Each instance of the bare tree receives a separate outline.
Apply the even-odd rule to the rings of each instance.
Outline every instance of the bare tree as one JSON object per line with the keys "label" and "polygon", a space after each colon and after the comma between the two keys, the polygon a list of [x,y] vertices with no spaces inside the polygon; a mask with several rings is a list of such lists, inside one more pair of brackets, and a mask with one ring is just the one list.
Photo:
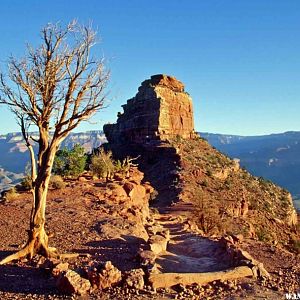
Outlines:
{"label": "bare tree", "polygon": [[[45,230],[45,214],[48,186],[55,154],[61,143],[73,129],[77,127],[81,121],[89,119],[93,114],[102,108],[107,97],[104,92],[109,78],[109,72],[105,69],[104,61],[92,58],[91,49],[95,45],[96,34],[90,26],[84,27],[79,25],[74,21],[64,28],[57,24],[49,24],[41,30],[41,36],[42,44],[35,49],[28,45],[26,55],[23,59],[10,58],[8,62],[8,69],[6,74],[0,73],[0,103],[8,106],[15,115],[17,119],[30,154],[31,162],[31,169],[33,201],[28,234],[28,241],[22,250],[3,259],[0,264],[4,264],[16,259],[27,257],[31,258],[36,254],[40,254],[46,257],[60,257],[56,249],[48,246],[48,236]],[[39,130],[39,137],[36,141],[29,135],[28,130],[32,124]],[[37,161],[32,147],[33,141],[37,142],[38,146]]]}

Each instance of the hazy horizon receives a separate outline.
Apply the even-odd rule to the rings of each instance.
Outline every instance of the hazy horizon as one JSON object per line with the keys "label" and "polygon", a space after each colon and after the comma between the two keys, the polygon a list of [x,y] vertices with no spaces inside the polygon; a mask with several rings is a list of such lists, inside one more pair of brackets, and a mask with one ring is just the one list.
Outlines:
{"label": "hazy horizon", "polygon": [[[299,131],[295,130],[289,130],[282,132],[273,132],[262,134],[258,134],[244,135],[232,133],[216,132],[211,132],[195,130],[198,133],[212,134],[221,135],[237,136],[246,137],[255,137],[273,135],[290,133],[293,132],[300,133],[300,129]],[[92,129],[82,130],[79,128],[75,129],[69,134],[74,134],[85,133],[95,131],[102,131],[103,133],[103,129]],[[22,132],[17,130],[15,131],[7,132],[3,133],[2,134],[0,130],[0,136],[6,135],[9,134],[15,134],[20,133]],[[34,133],[38,132],[35,130],[30,130],[29,132]]]}

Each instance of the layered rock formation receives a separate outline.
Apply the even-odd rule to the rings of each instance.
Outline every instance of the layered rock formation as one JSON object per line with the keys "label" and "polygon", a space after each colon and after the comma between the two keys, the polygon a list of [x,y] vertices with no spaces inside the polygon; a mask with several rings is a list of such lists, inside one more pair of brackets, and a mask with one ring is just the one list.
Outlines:
{"label": "layered rock formation", "polygon": [[127,104],[123,105],[124,112],[118,116],[117,124],[105,124],[104,131],[109,142],[115,144],[122,144],[133,143],[142,144],[157,140],[167,140],[179,136],[185,138],[190,138],[194,132],[194,127],[192,103],[192,99],[184,90],[184,85],[174,77],[163,75],[154,75],[148,80],[144,80],[138,90],[138,92],[134,98],[128,100]]}

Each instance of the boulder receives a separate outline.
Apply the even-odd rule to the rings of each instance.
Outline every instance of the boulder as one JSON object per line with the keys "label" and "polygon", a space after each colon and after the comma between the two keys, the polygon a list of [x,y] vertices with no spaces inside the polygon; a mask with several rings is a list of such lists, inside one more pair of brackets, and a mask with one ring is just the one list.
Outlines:
{"label": "boulder", "polygon": [[127,194],[123,187],[121,185],[114,183],[112,184],[110,184],[109,187],[112,192],[111,195],[113,198],[120,199],[125,199],[127,198]]}
{"label": "boulder", "polygon": [[46,258],[42,257],[39,261],[38,264],[39,268],[43,269],[47,271],[52,272],[53,268],[59,264],[60,264],[60,260],[53,258]]}
{"label": "boulder", "polygon": [[91,263],[91,265],[88,270],[88,277],[90,281],[93,288],[95,289],[97,288],[101,290],[108,288],[114,285],[119,283],[121,281],[122,277],[121,271],[119,271],[116,267],[112,265],[111,261],[108,261],[104,263],[104,264],[96,262]]}
{"label": "boulder", "polygon": [[89,280],[82,278],[79,274],[72,270],[68,270],[68,271],[60,273],[56,283],[57,287],[61,293],[72,295],[71,294],[85,295],[86,294],[90,291],[91,287]]}
{"label": "boulder", "polygon": [[136,182],[134,183],[140,184],[144,177],[144,173],[140,171],[139,171],[137,167],[131,167],[129,171],[129,176],[128,176],[132,182]]}
{"label": "boulder", "polygon": [[123,187],[127,194],[129,196],[133,203],[137,203],[144,202],[146,195],[146,190],[144,186],[136,184],[136,183],[129,181],[131,182],[126,182]]}
{"label": "boulder", "polygon": [[167,238],[157,234],[158,235],[154,235],[149,238],[148,243],[151,251],[152,251],[156,254],[158,254],[164,251],[166,251],[168,242],[168,240]]}

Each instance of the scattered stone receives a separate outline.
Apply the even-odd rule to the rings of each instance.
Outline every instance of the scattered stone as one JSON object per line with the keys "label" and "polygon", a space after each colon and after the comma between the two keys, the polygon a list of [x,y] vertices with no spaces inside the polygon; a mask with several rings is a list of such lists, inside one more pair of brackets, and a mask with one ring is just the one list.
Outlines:
{"label": "scattered stone", "polygon": [[245,237],[241,234],[236,234],[238,235],[232,235],[233,241],[236,242],[242,242],[244,238]]}
{"label": "scattered stone", "polygon": [[88,181],[86,177],[82,176],[79,176],[78,179],[79,182],[87,182]]}
{"label": "scattered stone", "polygon": [[155,224],[154,226],[154,224],[152,225],[147,227],[147,231],[149,235],[155,235],[163,230],[163,227],[160,225]]}

